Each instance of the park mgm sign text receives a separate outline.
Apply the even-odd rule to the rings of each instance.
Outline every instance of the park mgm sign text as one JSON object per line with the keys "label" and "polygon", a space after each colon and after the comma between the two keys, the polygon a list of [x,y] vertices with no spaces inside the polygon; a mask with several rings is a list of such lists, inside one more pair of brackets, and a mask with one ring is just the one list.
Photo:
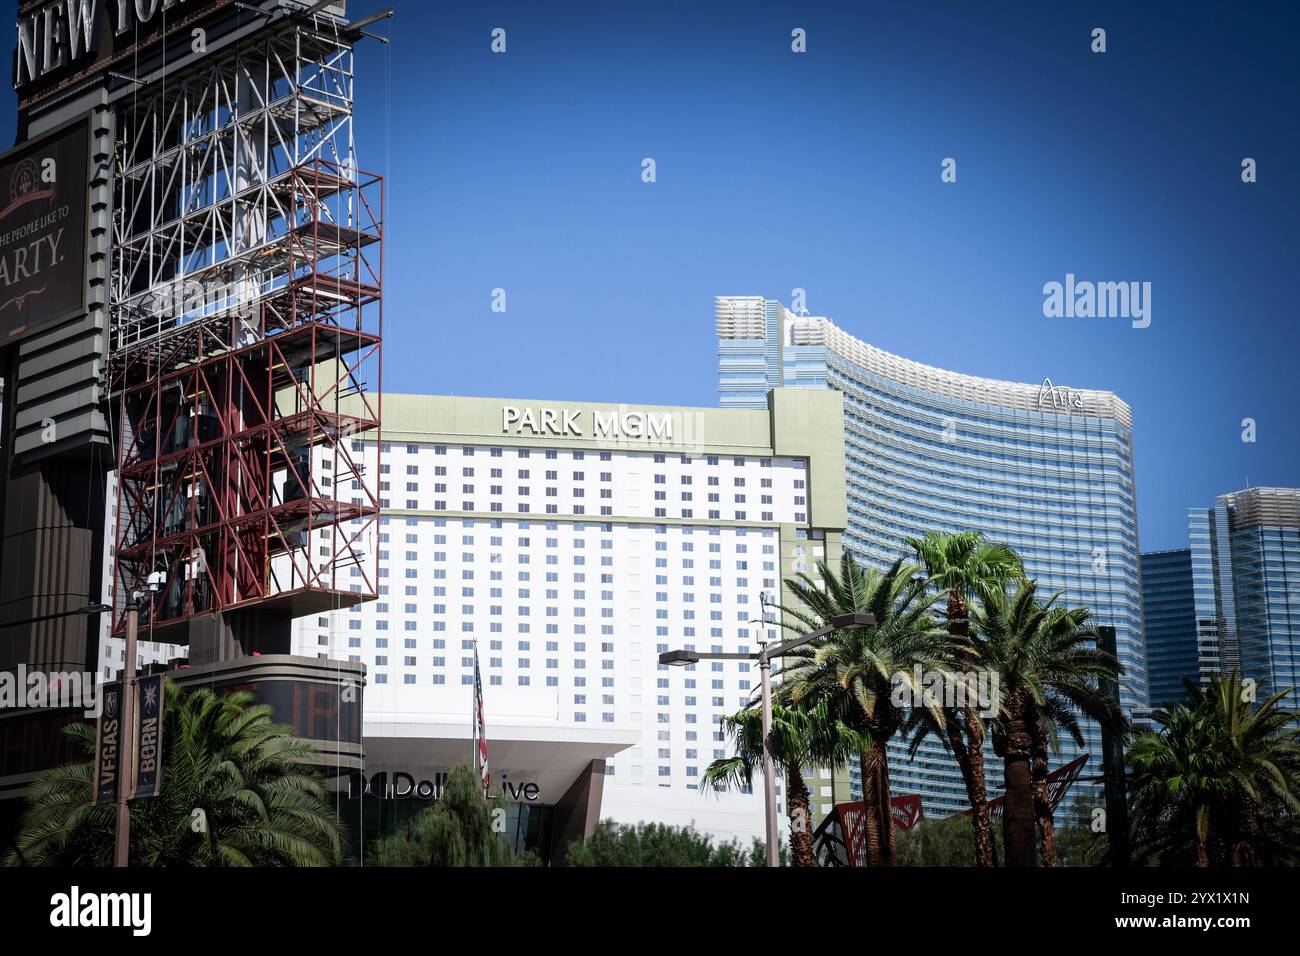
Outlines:
{"label": "park mgm sign text", "polygon": [[205,5],[212,0],[50,0],[18,18],[13,86],[18,90],[65,67],[76,67],[81,61],[94,60],[98,55],[107,29],[117,38],[144,28],[152,30],[169,15],[174,18]]}
{"label": "park mgm sign text", "polygon": [[672,442],[674,438],[673,413],[658,413],[619,409],[606,412],[594,410],[544,408],[534,409],[506,405],[501,410],[501,429],[504,434],[561,437],[568,436],[613,439],[644,439],[648,441]]}

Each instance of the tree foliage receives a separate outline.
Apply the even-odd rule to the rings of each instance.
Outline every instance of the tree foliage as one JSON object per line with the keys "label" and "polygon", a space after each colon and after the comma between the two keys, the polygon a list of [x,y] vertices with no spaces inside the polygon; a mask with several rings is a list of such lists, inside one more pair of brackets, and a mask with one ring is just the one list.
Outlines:
{"label": "tree foliage", "polygon": [[[130,861],[132,866],[188,867],[211,866],[320,866],[338,863],[342,835],[319,777],[308,765],[318,754],[310,744],[293,736],[290,727],[271,723],[271,707],[255,704],[252,693],[237,692],[222,696],[204,688],[186,691],[167,683],[163,744],[163,778],[160,796],[130,803]],[[88,758],[43,772],[29,789],[29,805],[19,825],[19,834],[3,861],[9,865],[104,866],[112,864],[116,830],[116,805],[93,806],[95,727],[89,723],[76,723],[63,730]]]}
{"label": "tree foliage", "polygon": [[379,840],[373,852],[373,861],[380,866],[409,867],[513,867],[535,863],[532,857],[520,857],[504,838],[506,809],[504,798],[488,799],[475,773],[466,761],[452,768],[437,800],[414,817],[408,832],[392,835]]}
{"label": "tree foliage", "polygon": [[1213,676],[1205,690],[1187,679],[1188,702],[1157,710],[1152,716],[1158,729],[1140,734],[1129,751],[1132,780],[1135,855],[1139,860],[1173,865],[1234,866],[1294,864],[1300,861],[1300,729],[1295,726],[1293,713],[1279,706],[1292,690],[1277,693],[1255,706],[1237,673]]}
{"label": "tree foliage", "polygon": [[[586,842],[576,841],[569,845],[566,856],[566,865],[582,867],[762,867],[766,865],[766,846],[756,838],[747,849],[737,840],[714,844],[713,838],[696,830],[693,826],[672,826],[660,823],[620,824],[606,818],[597,824],[592,835]],[[784,865],[786,854],[783,846],[781,856]]]}
{"label": "tree foliage", "polygon": [[[865,853],[870,865],[892,865],[895,854],[886,745],[904,724],[905,711],[894,703],[894,683],[900,680],[917,700],[923,688],[915,686],[914,671],[952,674],[957,659],[952,639],[931,611],[939,596],[930,594],[917,566],[898,561],[885,571],[859,565],[846,551],[837,570],[819,562],[817,580],[804,573],[786,581],[786,588],[799,600],[799,607],[782,607],[786,628],[797,634],[806,634],[847,613],[870,613],[876,621],[870,626],[839,629],[788,653],[780,675],[791,703],[810,708],[825,700],[830,715],[856,733],[861,744],[859,756],[864,798]],[[938,719],[941,706],[931,705]]]}

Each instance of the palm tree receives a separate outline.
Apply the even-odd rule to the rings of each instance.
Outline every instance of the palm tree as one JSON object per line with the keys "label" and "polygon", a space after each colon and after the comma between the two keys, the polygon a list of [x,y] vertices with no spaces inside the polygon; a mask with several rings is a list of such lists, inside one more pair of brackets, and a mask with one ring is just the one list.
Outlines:
{"label": "palm tree", "polygon": [[1227,772],[1231,785],[1220,830],[1224,838],[1226,859],[1231,866],[1251,866],[1258,862],[1257,843],[1260,836],[1261,817],[1270,801],[1279,801],[1289,815],[1300,812],[1300,729],[1293,725],[1295,714],[1281,709],[1278,704],[1294,690],[1284,690],[1270,697],[1256,709],[1251,706],[1253,696],[1246,693],[1236,672],[1211,681],[1207,690],[1192,693],[1192,708],[1207,710],[1217,726],[1226,755]]}
{"label": "palm tree", "polygon": [[[786,808],[790,823],[790,843],[793,865],[801,867],[816,866],[813,850],[810,792],[803,778],[802,767],[809,764],[840,766],[858,746],[857,735],[829,715],[826,701],[821,701],[811,711],[773,703],[771,743],[774,772],[785,777],[787,791]],[[748,707],[721,720],[725,731],[733,737],[735,752],[734,756],[714,760],[704,771],[704,782],[715,790],[725,790],[733,786],[750,789],[755,771],[761,767],[763,755],[762,714],[758,705],[752,703]]]}
{"label": "palm tree", "polygon": [[[160,796],[131,803],[130,861],[134,866],[323,866],[339,861],[341,834],[318,777],[306,764],[318,755],[311,745],[294,737],[290,728],[270,722],[271,707],[257,704],[249,691],[220,696],[207,689],[184,691],[168,683],[163,742],[163,779]],[[116,806],[93,806],[94,760],[58,766],[41,774],[29,789],[29,801],[14,844],[4,862],[11,865],[111,865],[115,843]],[[90,723],[75,723],[63,731],[92,759],[96,731]]]}
{"label": "palm tree", "polygon": [[1021,582],[1013,597],[998,591],[990,592],[972,609],[971,618],[976,633],[980,660],[999,675],[999,713],[994,726],[994,751],[1003,758],[1005,795],[1003,826],[1007,866],[1034,866],[1035,822],[1043,834],[1043,865],[1055,865],[1054,824],[1046,780],[1049,748],[1060,730],[1068,731],[1079,745],[1084,743],[1077,715],[1081,714],[1117,731],[1124,727],[1116,702],[1103,691],[1103,682],[1116,679],[1122,669],[1113,656],[1097,648],[1089,610],[1055,606],[1060,593],[1039,602],[1036,582]]}
{"label": "palm tree", "polygon": [[[972,597],[982,599],[991,593],[1003,591],[1007,583],[1024,578],[1023,564],[1018,554],[1009,546],[987,542],[980,532],[968,531],[954,534],[929,532],[922,538],[909,538],[907,542],[926,571],[929,585],[947,598],[947,628],[957,650],[969,650],[972,663],[978,666],[970,639],[969,620],[969,602]],[[985,725],[977,710],[968,700],[966,707],[945,709],[942,720],[936,724],[925,719],[928,711],[916,710],[918,736],[913,740],[913,751],[927,732],[943,732],[961,770],[971,806],[977,865],[993,867],[993,839],[987,811],[987,794],[984,758]]]}
{"label": "palm tree", "polygon": [[1127,757],[1133,769],[1131,785],[1135,856],[1139,859],[1158,857],[1167,862],[1178,862],[1185,840],[1191,843],[1191,855],[1197,867],[1209,866],[1208,848],[1211,807],[1222,797],[1226,784],[1222,755],[1214,744],[1214,725],[1208,713],[1181,704],[1156,710],[1151,716],[1161,731],[1146,731],[1136,738]]}
{"label": "palm tree", "polygon": [[1300,811],[1300,729],[1293,725],[1294,714],[1278,706],[1292,691],[1281,691],[1254,708],[1237,673],[1213,676],[1205,690],[1186,680],[1189,702],[1161,710],[1152,715],[1161,730],[1140,735],[1131,750],[1138,853],[1147,858],[1158,854],[1163,862],[1179,862],[1189,842],[1196,865],[1250,866],[1264,859],[1284,860],[1294,856],[1294,815]]}
{"label": "palm tree", "polygon": [[826,700],[829,714],[859,735],[859,763],[862,775],[864,843],[868,866],[894,864],[893,824],[890,803],[887,745],[903,724],[904,708],[895,703],[893,690],[896,681],[914,702],[922,699],[923,690],[914,679],[914,671],[951,675],[954,661],[949,637],[930,612],[938,597],[930,596],[917,566],[896,561],[887,572],[862,567],[847,553],[842,557],[838,575],[824,563],[818,563],[819,582],[802,572],[785,584],[802,606],[782,609],[784,626],[798,634],[806,634],[841,614],[869,613],[875,616],[875,625],[836,630],[824,638],[790,651],[781,673],[793,703],[807,708]]}

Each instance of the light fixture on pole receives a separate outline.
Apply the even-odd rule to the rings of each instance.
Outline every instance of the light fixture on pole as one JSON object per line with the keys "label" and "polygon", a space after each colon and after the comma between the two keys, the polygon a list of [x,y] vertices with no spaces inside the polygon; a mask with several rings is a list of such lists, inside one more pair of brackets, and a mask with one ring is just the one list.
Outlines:
{"label": "light fixture on pole", "polygon": [[[678,649],[661,653],[658,658],[659,665],[680,666],[692,665],[703,660],[737,660],[758,661],[760,672],[763,746],[764,803],[767,844],[767,863],[770,868],[779,866],[779,831],[776,816],[776,799],[771,746],[772,720],[772,699],[770,679],[770,661],[808,643],[822,638],[837,630],[874,626],[877,620],[873,614],[856,612],[833,616],[829,623],[812,631],[769,648],[765,642],[760,642],[761,650],[756,653],[700,653],[693,650]],[[760,594],[760,603],[765,608],[771,606],[766,599],[766,594]]]}
{"label": "light fixture on pole", "polygon": [[135,591],[126,604],[126,625],[121,706],[123,732],[119,749],[121,770],[119,774],[114,867],[125,868],[129,866],[129,851],[130,829],[129,800],[134,789],[135,780],[133,751],[135,710],[134,687],[136,676],[137,639],[139,607],[147,596],[157,592],[166,584],[166,571],[153,571],[146,579],[147,591]]}
{"label": "light fixture on pole", "polygon": [[0,622],[0,629],[22,626],[56,620],[72,616],[101,614],[112,610],[109,605],[101,603],[91,603],[80,608],[13,621]]}

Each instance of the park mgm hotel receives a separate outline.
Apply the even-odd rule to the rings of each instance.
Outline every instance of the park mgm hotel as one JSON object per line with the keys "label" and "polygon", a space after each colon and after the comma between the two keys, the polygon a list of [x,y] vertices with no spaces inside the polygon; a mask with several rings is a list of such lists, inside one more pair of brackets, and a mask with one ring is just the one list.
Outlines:
{"label": "park mgm hotel", "polygon": [[[702,795],[699,784],[707,764],[732,752],[719,720],[749,704],[758,686],[757,664],[726,660],[670,669],[657,664],[659,652],[681,647],[710,652],[756,651],[758,640],[780,637],[773,623],[763,627],[760,594],[775,595],[786,577],[839,558],[845,522],[843,406],[839,393],[775,388],[760,409],[687,408],[498,398],[384,395],[380,465],[373,440],[354,443],[370,469],[378,467],[382,514],[378,531],[379,599],[295,621],[295,653],[363,663],[368,675],[363,719],[367,767],[433,774],[469,756],[474,648],[480,659],[492,771],[539,784],[544,805],[568,776],[545,777],[559,766],[604,762],[590,818],[691,824],[722,839],[762,836],[761,792]],[[820,768],[808,768],[818,817],[847,797]]]}

